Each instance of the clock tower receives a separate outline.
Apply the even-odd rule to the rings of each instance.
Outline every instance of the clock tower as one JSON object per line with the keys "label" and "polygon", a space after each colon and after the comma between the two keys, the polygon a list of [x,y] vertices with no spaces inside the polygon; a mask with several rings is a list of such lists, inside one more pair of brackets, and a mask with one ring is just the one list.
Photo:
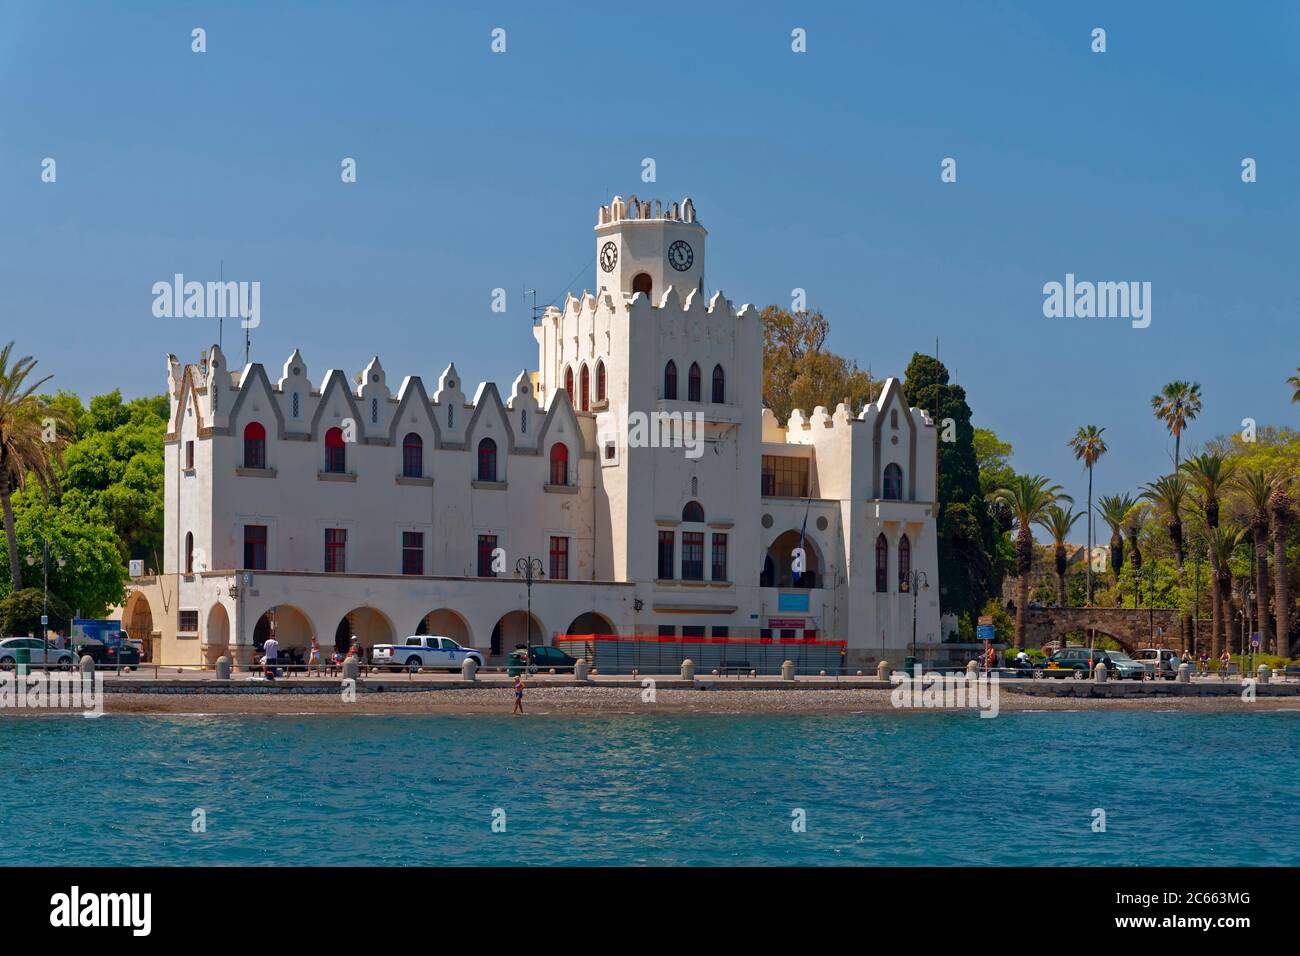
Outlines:
{"label": "clock tower", "polygon": [[639,201],[634,195],[626,201],[616,195],[609,206],[600,207],[596,236],[597,287],[612,293],[644,293],[655,305],[669,286],[674,287],[683,303],[693,290],[703,294],[705,228],[696,220],[694,205],[690,198],[664,205],[659,201]]}

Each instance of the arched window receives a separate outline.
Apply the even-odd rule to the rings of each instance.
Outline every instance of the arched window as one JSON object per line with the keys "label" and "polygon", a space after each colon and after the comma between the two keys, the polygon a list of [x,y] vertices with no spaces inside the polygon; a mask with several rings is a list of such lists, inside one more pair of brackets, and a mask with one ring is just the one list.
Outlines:
{"label": "arched window", "polygon": [[715,366],[712,375],[712,402],[718,404],[725,403],[725,374],[720,364]]}
{"label": "arched window", "polygon": [[448,429],[454,429],[455,425],[454,422],[454,405],[449,404],[447,410],[447,425]]}
{"label": "arched window", "polygon": [[590,407],[590,372],[588,367],[585,363],[581,368],[580,379],[580,406],[582,411],[588,411]]}
{"label": "arched window", "polygon": [[651,297],[653,281],[650,275],[646,273],[638,273],[633,280],[633,293],[644,293],[648,299]]}
{"label": "arched window", "polygon": [[258,422],[254,421],[247,424],[244,430],[244,468],[253,469],[264,469],[266,465],[266,435],[265,428]]}
{"label": "arched window", "polygon": [[606,401],[606,373],[603,361],[598,360],[596,368],[596,402],[599,403]]}
{"label": "arched window", "polygon": [[891,428],[896,429],[898,428],[898,414],[897,409],[891,409],[890,422]]}
{"label": "arched window", "polygon": [[572,368],[567,368],[565,372],[564,383],[565,391],[569,393],[571,400],[574,393],[574,378]]}
{"label": "arched window", "polygon": [[421,436],[416,433],[412,432],[406,435],[403,440],[403,476],[416,478],[422,477],[423,443]]}
{"label": "arched window", "polygon": [[702,393],[701,390],[701,371],[697,363],[692,363],[688,373],[688,400],[694,402],[700,402]]}
{"label": "arched window", "polygon": [[881,532],[876,540],[875,551],[875,589],[878,594],[887,592],[888,544],[885,535]]}
{"label": "arched window", "polygon": [[478,481],[497,482],[497,446],[493,438],[483,438],[478,445]]}
{"label": "arched window", "polygon": [[705,519],[705,512],[701,505],[695,501],[690,501],[684,507],[682,513],[682,522],[704,523]]}
{"label": "arched window", "polygon": [[193,574],[194,541],[192,532],[187,532],[185,542],[185,574]]}
{"label": "arched window", "polygon": [[568,449],[564,443],[557,442],[552,448],[550,454],[550,484],[558,486],[568,485]]}
{"label": "arched window", "polygon": [[325,434],[325,472],[330,473],[344,473],[346,469],[346,448],[341,427],[331,427]]}
{"label": "arched window", "polygon": [[663,398],[667,400],[675,400],[677,397],[677,369],[674,361],[670,360],[665,367],[664,373],[663,392]]}
{"label": "arched window", "polygon": [[898,570],[899,590],[903,592],[909,591],[910,561],[910,540],[905,534],[901,537],[898,547]]}
{"label": "arched window", "polygon": [[371,418],[372,424],[378,424],[378,403],[377,398],[371,398]]}
{"label": "arched window", "polygon": [[527,434],[528,428],[528,421],[527,408],[521,410],[521,434]]}
{"label": "arched window", "polygon": [[294,392],[292,396],[292,417],[297,420],[300,416],[300,400],[298,392]]}
{"label": "arched window", "polygon": [[887,500],[902,500],[902,469],[895,463],[890,463],[884,468],[883,498]]}

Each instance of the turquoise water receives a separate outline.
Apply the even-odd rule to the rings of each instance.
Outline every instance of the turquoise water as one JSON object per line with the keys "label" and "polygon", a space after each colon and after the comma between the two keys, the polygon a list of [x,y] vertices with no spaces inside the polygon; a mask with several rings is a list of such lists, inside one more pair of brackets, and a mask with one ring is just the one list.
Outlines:
{"label": "turquoise water", "polygon": [[[0,863],[118,865],[147,864],[516,864],[1219,865],[1300,864],[1294,823],[1300,796],[1300,713],[1258,712],[1250,715],[1095,713],[1006,713],[992,720],[952,712],[818,716],[625,716],[601,718],[419,717],[65,717],[1,719]],[[1106,810],[1106,833],[1092,833],[1093,807]],[[206,833],[191,832],[195,808],[206,810]],[[505,810],[506,833],[492,832],[493,811]],[[806,812],[806,833],[792,832],[795,808]]]}

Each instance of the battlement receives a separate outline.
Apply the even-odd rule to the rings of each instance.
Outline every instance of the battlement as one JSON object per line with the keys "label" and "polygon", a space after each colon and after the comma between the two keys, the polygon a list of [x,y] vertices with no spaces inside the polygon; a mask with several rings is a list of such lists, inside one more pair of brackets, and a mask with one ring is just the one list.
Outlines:
{"label": "battlement", "polygon": [[692,224],[697,223],[695,207],[690,197],[684,198],[680,204],[674,201],[666,204],[657,199],[641,201],[634,194],[626,200],[619,196],[615,196],[609,205],[599,205],[597,228],[622,222],[635,221],[652,221],[685,223]]}

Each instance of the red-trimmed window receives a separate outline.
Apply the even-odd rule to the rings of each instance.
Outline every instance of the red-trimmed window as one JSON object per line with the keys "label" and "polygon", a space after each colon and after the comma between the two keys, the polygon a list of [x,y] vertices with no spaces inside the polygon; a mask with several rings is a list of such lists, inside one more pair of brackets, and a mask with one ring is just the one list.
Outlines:
{"label": "red-trimmed window", "polygon": [[406,434],[403,440],[403,468],[402,473],[404,477],[418,478],[423,476],[423,440],[419,434],[412,432]]}
{"label": "red-trimmed window", "polygon": [[718,404],[725,403],[725,374],[720,364],[715,366],[712,375],[712,402]]}
{"label": "red-trimmed window", "polygon": [[493,567],[493,553],[497,547],[497,535],[479,535],[477,552],[478,556],[478,577],[496,577]]}
{"label": "red-trimmed window", "polygon": [[192,532],[187,532],[185,542],[185,574],[193,574],[194,558],[194,540]]}
{"label": "red-trimmed window", "polygon": [[344,573],[346,569],[346,551],[347,533],[346,529],[325,529],[325,557],[324,568],[326,572]]}
{"label": "red-trimmed window", "polygon": [[424,571],[424,533],[404,531],[402,535],[402,574],[407,575],[422,575]]}
{"label": "red-trimmed window", "polygon": [[661,580],[672,580],[674,576],[674,566],[675,532],[660,530],[658,534],[658,568],[657,577]]}
{"label": "red-trimmed window", "polygon": [[262,525],[244,525],[244,561],[243,568],[251,570],[265,570],[267,566],[267,527]]}
{"label": "red-trimmed window", "polygon": [[565,374],[564,387],[570,396],[571,400],[574,394],[574,378],[572,368],[567,368]]}
{"label": "red-trimmed window", "polygon": [[596,368],[596,402],[598,403],[606,401],[606,370],[603,361],[598,361]]}
{"label": "red-trimmed window", "polygon": [[701,371],[698,363],[692,363],[688,372],[688,401],[695,402],[700,402],[702,393],[701,386]]}
{"label": "red-trimmed window", "polygon": [[712,533],[711,581],[728,581],[727,575],[728,557],[728,535],[724,533]]}
{"label": "red-trimmed window", "polygon": [[264,469],[266,465],[266,432],[264,426],[260,423],[255,421],[247,424],[244,430],[244,462],[243,467],[250,469]]}
{"label": "red-trimmed window", "polygon": [[569,484],[568,477],[568,449],[564,443],[557,442],[552,448],[550,454],[550,485],[565,486]]}
{"label": "red-trimmed window", "polygon": [[882,532],[876,540],[875,553],[875,589],[877,593],[885,593],[887,589],[888,555],[888,544],[885,536]]}
{"label": "red-trimmed window", "polygon": [[681,578],[687,581],[703,581],[704,557],[704,532],[682,532],[682,539]]}
{"label": "red-trimmed window", "polygon": [[666,400],[676,400],[677,396],[677,368],[674,361],[671,360],[666,364],[664,372],[663,397]]}
{"label": "red-trimmed window", "polygon": [[550,567],[550,577],[554,580],[568,580],[569,540],[566,536],[550,536],[550,543],[549,559]]}
{"label": "red-trimmed window", "polygon": [[325,436],[325,472],[341,474],[346,472],[346,449],[342,429],[336,426],[329,429]]}
{"label": "red-trimmed window", "polygon": [[478,480],[486,482],[497,482],[497,446],[493,438],[483,438],[478,445]]}
{"label": "red-trimmed window", "polygon": [[581,369],[580,378],[580,404],[581,410],[586,411],[590,410],[590,371],[587,365],[584,364]]}

